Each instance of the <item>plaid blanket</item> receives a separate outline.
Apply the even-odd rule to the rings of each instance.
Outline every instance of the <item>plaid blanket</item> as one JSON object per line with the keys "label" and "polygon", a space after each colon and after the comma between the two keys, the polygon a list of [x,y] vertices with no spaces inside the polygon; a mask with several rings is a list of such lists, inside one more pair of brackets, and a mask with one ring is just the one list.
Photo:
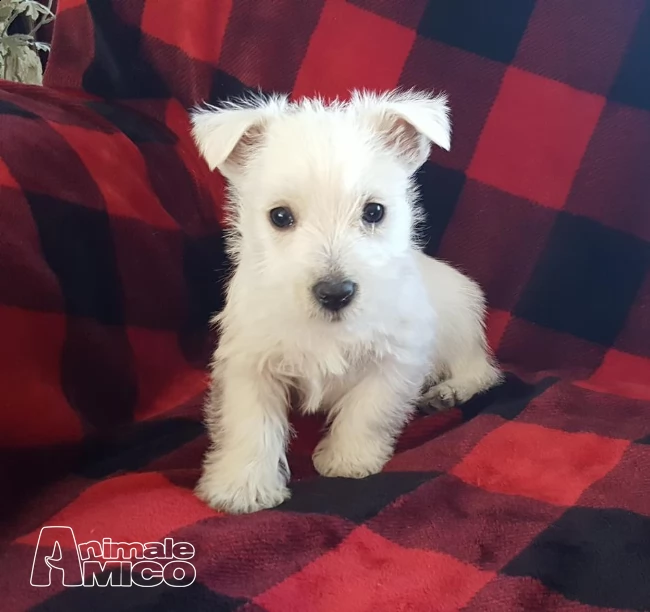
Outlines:
{"label": "plaid blanket", "polygon": [[[45,88],[0,84],[0,591],[3,610],[323,610],[650,610],[650,39],[650,4],[642,0],[304,0],[61,0]],[[409,425],[384,472],[360,481],[316,477],[309,458],[323,423],[298,417],[291,456],[293,498],[275,510],[235,517],[216,514],[191,495],[207,442],[199,414],[212,338],[207,321],[222,303],[221,280],[227,267],[221,240],[222,181],[199,160],[188,134],[187,108],[199,100],[217,101],[252,87],[300,94],[345,95],[349,88],[389,89],[396,86],[444,89],[450,94],[455,130],[451,154],[436,150],[419,177],[429,225],[427,250],[461,267],[483,285],[490,301],[489,339],[509,374],[504,385],[450,413],[420,416]]]}

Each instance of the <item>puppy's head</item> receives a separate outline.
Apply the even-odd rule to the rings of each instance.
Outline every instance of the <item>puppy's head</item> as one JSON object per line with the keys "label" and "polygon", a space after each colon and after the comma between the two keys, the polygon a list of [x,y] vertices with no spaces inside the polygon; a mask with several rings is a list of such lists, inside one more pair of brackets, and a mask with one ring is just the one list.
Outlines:
{"label": "puppy's head", "polygon": [[319,100],[306,99],[293,103],[283,97],[257,98],[199,110],[193,114],[193,136],[210,169],[218,169],[230,184],[231,247],[240,270],[260,292],[260,299],[268,299],[294,317],[306,316],[334,320],[369,314],[390,304],[410,256],[417,217],[413,174],[427,160],[432,143],[449,150],[451,129],[446,97],[414,92],[395,92],[383,95],[355,92],[349,101],[326,104]]}

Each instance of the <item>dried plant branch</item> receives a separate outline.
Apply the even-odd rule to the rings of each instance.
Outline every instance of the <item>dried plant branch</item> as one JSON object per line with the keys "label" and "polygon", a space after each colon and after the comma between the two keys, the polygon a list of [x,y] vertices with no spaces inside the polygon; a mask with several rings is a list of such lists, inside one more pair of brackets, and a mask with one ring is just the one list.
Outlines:
{"label": "dried plant branch", "polygon": [[[37,53],[50,51],[50,44],[35,40],[35,35],[41,27],[53,21],[55,17],[52,11],[53,0],[48,0],[47,4],[32,0],[0,0],[0,78],[6,78],[23,82],[33,82],[40,83],[42,79],[42,67]],[[9,34],[11,26],[20,17],[26,17],[29,21],[30,29],[28,33]]]}

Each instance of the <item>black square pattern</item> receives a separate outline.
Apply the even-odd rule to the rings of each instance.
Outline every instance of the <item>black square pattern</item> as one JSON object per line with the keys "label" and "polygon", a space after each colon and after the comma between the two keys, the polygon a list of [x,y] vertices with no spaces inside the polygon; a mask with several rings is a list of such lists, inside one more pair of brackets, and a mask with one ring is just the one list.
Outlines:
{"label": "black square pattern", "polygon": [[615,101],[639,108],[650,110],[650,4],[648,4],[640,19],[634,36],[629,46],[616,80],[610,93],[610,98]]}
{"label": "black square pattern", "polygon": [[418,29],[419,34],[497,61],[508,63],[513,60],[535,4],[535,0],[430,0]]}
{"label": "black square pattern", "polygon": [[227,279],[229,267],[229,262],[224,250],[224,240],[221,234],[213,235],[196,238],[184,237],[183,250],[183,269],[188,291],[188,302],[190,307],[189,322],[192,327],[202,329],[215,313],[221,311],[225,303],[225,296],[224,283]]}
{"label": "black square pattern", "polygon": [[106,213],[70,203],[50,196],[27,193],[27,197],[37,226],[43,252],[48,264],[58,277],[63,292],[67,314],[80,317],[87,317],[105,324],[119,324],[124,322],[122,290],[118,272],[109,218]]}
{"label": "black square pattern", "polygon": [[129,139],[135,143],[143,143],[152,142],[170,144],[175,144],[178,139],[169,129],[160,123],[156,123],[126,108],[104,102],[92,101],[87,103],[88,107],[98,114],[103,117],[119,131],[126,135]]}
{"label": "black square pattern", "polygon": [[[198,581],[199,576],[192,585],[181,587],[174,587],[164,584],[150,588],[135,586],[126,587],[114,586],[102,586],[69,588],[33,608],[34,611],[45,612],[67,610],[93,610],[93,612],[112,612],[116,610],[129,610],[143,612],[187,610],[211,610],[217,612],[229,612],[237,610],[246,604],[246,600],[233,598],[212,591]],[[120,584],[119,570],[111,570],[97,576],[97,584]],[[151,578],[147,573],[143,579]],[[112,582],[108,583],[109,578]]]}
{"label": "black square pattern", "polygon": [[425,248],[425,252],[430,255],[435,255],[440,245],[443,235],[452,216],[465,183],[465,174],[457,170],[450,169],[428,162],[419,171],[416,177],[420,190],[420,203],[426,214],[425,222],[427,242]]}
{"label": "black square pattern", "polygon": [[552,231],[544,254],[535,270],[527,288],[515,310],[515,314],[531,322],[605,346],[611,346],[624,324],[631,306],[644,278],[650,258],[650,246],[641,240],[606,227],[588,219],[561,212]]}
{"label": "black square pattern", "polygon": [[114,3],[103,0],[88,0],[87,4],[93,21],[95,45],[93,59],[83,77],[83,89],[105,99],[123,98],[128,99],[140,98],[167,99],[171,97],[171,92],[161,76],[147,60],[141,50],[142,32],[136,27],[124,22],[118,13]]}
{"label": "black square pattern", "polygon": [[27,118],[31,119],[38,118],[38,115],[35,114],[8,101],[4,100],[0,100],[0,115],[9,115],[18,116],[23,118]]}
{"label": "black square pattern", "polygon": [[116,430],[110,437],[99,439],[94,438],[86,443],[83,448],[83,453],[78,474],[90,479],[102,479],[118,472],[136,471],[143,468],[153,461],[175,450],[181,446],[195,439],[205,431],[200,421],[183,418],[169,418],[162,420],[155,420],[132,424],[125,430]]}
{"label": "black square pattern", "polygon": [[476,395],[461,407],[464,419],[467,420],[482,412],[490,414],[495,414],[505,419],[514,419],[522,413],[532,400],[546,392],[558,379],[554,377],[547,377],[534,384],[527,383],[511,373],[507,373],[505,380],[502,384],[489,390],[485,393]]}
{"label": "black square pattern", "polygon": [[383,472],[363,479],[329,478],[317,478],[298,482],[292,485],[292,497],[278,508],[287,511],[305,513],[314,513],[335,515],[355,522],[361,523],[373,517],[396,499],[438,476],[437,472]]}
{"label": "black square pattern", "polygon": [[541,534],[522,552],[504,568],[503,572],[513,576],[529,576],[539,580],[549,588],[559,592],[569,600],[576,600],[588,605],[629,610],[650,610],[650,519],[631,512],[617,509],[602,509],[572,508]]}
{"label": "black square pattern", "polygon": [[215,104],[231,98],[235,98],[244,97],[254,92],[258,91],[246,86],[237,78],[217,68],[213,74],[210,91],[208,98],[208,103]]}

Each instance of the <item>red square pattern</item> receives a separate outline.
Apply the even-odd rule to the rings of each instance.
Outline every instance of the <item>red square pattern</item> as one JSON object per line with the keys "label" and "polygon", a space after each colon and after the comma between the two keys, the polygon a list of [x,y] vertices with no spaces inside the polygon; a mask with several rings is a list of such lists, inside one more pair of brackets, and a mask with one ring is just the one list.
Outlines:
{"label": "red square pattern", "polygon": [[628,441],[612,439],[584,433],[569,433],[536,425],[517,422],[508,422],[487,435],[460,464],[453,469],[452,473],[463,481],[490,491],[533,498],[550,503],[569,506],[575,503],[585,489],[604,476],[615,467],[630,444]]}
{"label": "red square pattern", "polygon": [[608,351],[602,364],[589,380],[576,383],[582,387],[603,393],[613,394],[633,399],[646,400],[650,401],[650,358],[632,355],[613,349]]}
{"label": "red square pattern", "polygon": [[459,610],[476,593],[494,577],[494,573],[482,571],[445,554],[435,552],[402,548],[362,526],[356,530],[335,550],[327,554],[254,600],[269,612],[285,612],[309,610],[315,612],[366,610],[393,612],[401,610],[421,609],[426,601],[432,609],[443,611]]}
{"label": "red square pattern", "polygon": [[604,98],[576,90],[564,84],[514,68],[508,68],[499,93],[487,121],[468,171],[468,176],[503,190],[555,209],[562,208],[569,193],[574,177],[605,102]]}
{"label": "red square pattern", "polygon": [[[112,215],[134,218],[164,229],[177,229],[177,224],[162,207],[147,178],[148,172],[143,158],[137,147],[122,133],[107,134],[70,125],[50,123],[51,127],[62,136],[83,162],[106,202],[107,212]],[[114,178],[119,176],[119,182]]]}
{"label": "red square pattern", "polygon": [[194,0],[190,2],[180,2],[176,0],[156,0],[152,2],[145,2],[141,27],[142,31],[180,49],[193,58],[214,64],[218,61],[228,21],[232,7],[232,0]]}
{"label": "red square pattern", "polygon": [[60,384],[60,363],[66,331],[66,320],[64,315],[39,313],[0,306],[2,349],[0,353],[0,369],[3,381],[0,405],[0,447],[61,443],[79,440],[82,434],[82,425],[63,394]]}
{"label": "red square pattern", "polygon": [[19,185],[2,159],[0,159],[0,187],[8,187],[17,189],[21,189]]}
{"label": "red square pattern", "polygon": [[[102,481],[82,492],[79,497],[48,520],[47,525],[64,525],[72,528],[77,543],[95,540],[98,534],[118,542],[148,542],[161,541],[172,531],[206,518],[219,516],[216,512],[198,499],[190,490],[172,485],[165,477],[157,473],[136,473],[119,476]],[[40,534],[40,528],[16,540],[21,543],[36,545]],[[41,543],[55,544],[47,539]]]}
{"label": "red square pattern", "polygon": [[501,341],[510,322],[511,318],[511,314],[505,311],[494,309],[489,309],[487,314],[486,323],[486,335],[488,340],[488,344],[495,353],[500,345]]}
{"label": "red square pattern", "polygon": [[320,20],[312,36],[308,49],[297,78],[293,93],[295,97],[321,95],[327,98],[344,97],[353,88],[363,88],[374,90],[393,89],[397,84],[403,67],[416,36],[415,32],[398,24],[341,0],[328,0],[323,9]]}
{"label": "red square pattern", "polygon": [[86,0],[59,0],[57,4],[58,6],[58,13],[60,14],[65,11],[79,6],[86,5]]}

